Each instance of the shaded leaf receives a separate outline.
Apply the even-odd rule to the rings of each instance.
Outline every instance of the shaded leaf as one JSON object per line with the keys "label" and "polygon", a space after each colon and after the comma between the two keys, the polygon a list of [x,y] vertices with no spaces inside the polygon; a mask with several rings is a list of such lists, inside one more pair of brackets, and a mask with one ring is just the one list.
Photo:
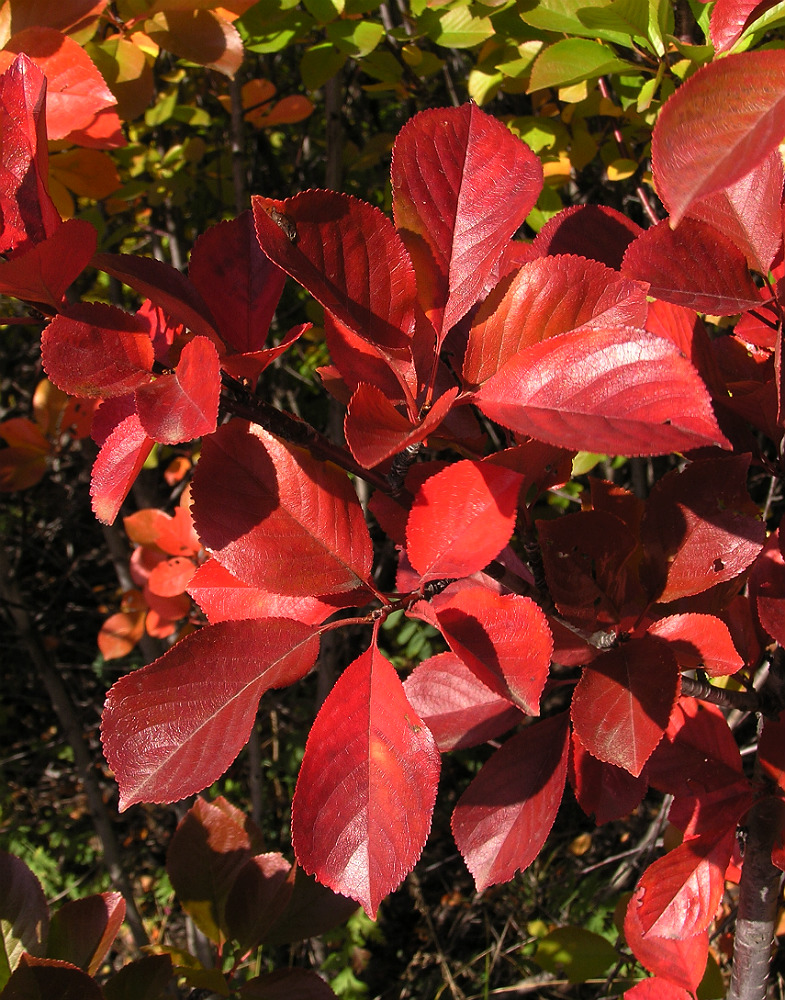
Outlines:
{"label": "shaded leaf", "polygon": [[422,581],[469,576],[485,567],[507,545],[514,530],[519,494],[524,476],[507,468],[483,462],[465,460],[453,464],[425,481],[415,497],[406,527],[407,555],[414,569],[420,573]]}
{"label": "shaded leaf", "polygon": [[45,947],[49,923],[49,911],[43,891],[37,878],[22,860],[11,854],[0,851],[0,883],[4,887],[0,897],[0,931],[2,935],[2,947],[0,951],[0,990],[4,986],[10,974],[17,966],[23,953],[43,955]]}
{"label": "shaded leaf", "polygon": [[101,966],[125,918],[126,904],[119,892],[108,892],[65,902],[51,919],[47,944],[47,957],[66,961],[80,968],[90,976],[94,976]]}
{"label": "shaded leaf", "polygon": [[499,261],[507,243],[531,210],[542,188],[542,169],[539,159],[505,127],[470,103],[459,108],[426,110],[413,118],[399,133],[394,146],[391,172],[395,223],[417,268],[418,296],[440,339],[485,293],[487,280]]}
{"label": "shaded leaf", "polygon": [[0,292],[33,303],[43,303],[53,306],[56,310],[63,306],[65,292],[89,263],[95,249],[97,238],[96,229],[85,220],[72,219],[63,223],[48,237],[24,252],[0,263]]}
{"label": "shaded leaf", "polygon": [[194,521],[202,542],[228,570],[244,582],[268,591],[308,597],[354,591],[369,579],[373,552],[361,505],[346,474],[333,465],[315,460],[304,450],[279,440],[258,426],[235,420],[206,439],[193,481]]}
{"label": "shaded leaf", "polygon": [[736,673],[744,664],[734,645],[728,628],[723,621],[711,615],[688,613],[668,617],[659,620],[647,628],[648,633],[668,641],[682,670],[690,670],[700,667],[710,676],[726,676]]}
{"label": "shaded leaf", "polygon": [[571,713],[575,733],[585,748],[596,758],[624,769],[634,776],[638,776],[664,734],[679,691],[679,672],[675,657],[665,642],[647,636],[621,644],[600,656],[584,669],[573,694]]}
{"label": "shaded leaf", "polygon": [[555,975],[565,975],[570,983],[582,983],[587,980],[601,979],[618,960],[618,953],[612,944],[605,938],[598,934],[581,927],[569,925],[555,928],[544,937],[539,939],[533,961]]}
{"label": "shaded leaf", "polygon": [[277,970],[251,979],[239,988],[239,996],[245,1000],[295,1000],[332,1000],[336,995],[330,986],[313,971],[295,968]]}
{"label": "shaded leaf", "polygon": [[143,30],[156,44],[180,57],[220,72],[232,78],[241,66],[243,55],[242,41],[236,28],[211,10],[203,9],[167,9],[144,21]]}
{"label": "shaded leaf", "polygon": [[265,942],[274,945],[286,944],[321,935],[344,923],[358,908],[358,902],[336,893],[307,874],[295,863],[293,892],[286,907],[265,936]]}
{"label": "shaded leaf", "polygon": [[230,938],[238,941],[244,950],[255,948],[275,925],[291,899],[294,887],[294,872],[290,863],[279,853],[267,853],[251,857],[240,870],[231,887],[226,903],[226,922]]}
{"label": "shaded leaf", "polygon": [[726,236],[704,222],[688,218],[674,231],[665,220],[643,233],[629,247],[623,260],[622,273],[649,283],[651,296],[714,315],[732,315],[757,306],[761,301],[760,293],[749,272],[745,253]]}
{"label": "shaded leaf", "polygon": [[486,415],[513,430],[560,447],[612,454],[649,455],[681,451],[712,444],[730,446],[717,426],[707,390],[694,369],[673,344],[638,330],[620,329],[573,331],[534,345],[516,355],[474,395],[475,402]]}
{"label": "shaded leaf", "polygon": [[785,133],[785,51],[769,50],[732,55],[701,68],[679,87],[660,112],[652,136],[652,166],[658,193],[670,213],[672,226],[676,226],[695,202],[740,180],[776,149]]}
{"label": "shaded leaf", "polygon": [[430,730],[440,752],[473,747],[500,736],[522,720],[521,712],[491,690],[452,651],[433,656],[419,664],[403,683],[407,698]]}
{"label": "shaded leaf", "polygon": [[491,885],[511,879],[516,871],[523,870],[536,858],[548,835],[561,802],[567,770],[569,729],[566,715],[562,714],[531,725],[505,742],[484,765],[460,798],[453,813],[452,826],[455,841],[480,891]]}
{"label": "shaded leaf", "polygon": [[600,761],[586,750],[577,735],[573,733],[570,766],[570,780],[579,804],[588,816],[594,815],[597,826],[620,819],[630,813],[642,800],[649,784],[644,776],[634,776],[622,768]]}
{"label": "shaded leaf", "polygon": [[601,262],[616,270],[620,269],[623,257],[630,242],[643,231],[635,222],[613,208],[599,205],[576,205],[565,208],[544,225],[531,245],[532,252],[538,255],[573,254]]}
{"label": "shaded leaf", "polygon": [[429,831],[440,766],[439,754],[432,737],[407,700],[395,669],[377,650],[375,644],[343,671],[320,711],[308,738],[293,802],[293,845],[300,865],[334,890],[357,899],[373,918],[383,897],[399,885],[418,860]]}
{"label": "shaded leaf", "polygon": [[785,640],[785,560],[780,542],[780,529],[767,540],[760,554],[752,566],[749,588],[760,623],[769,635],[778,642]]}
{"label": "shaded leaf", "polygon": [[223,622],[192,633],[152,663],[117,681],[107,696],[102,720],[102,740],[107,761],[115,772],[120,789],[120,810],[140,801],[174,801],[206,787],[224,772],[250,736],[260,697],[268,688],[286,686],[308,673],[318,653],[318,640],[312,627],[284,619],[267,619],[259,621]]}
{"label": "shaded leaf", "polygon": [[104,1000],[160,1000],[172,977],[172,959],[167,953],[159,955],[148,955],[129,963],[123,967],[103,985]]}
{"label": "shaded leaf", "polygon": [[463,380],[469,387],[477,387],[494,375],[509,360],[525,348],[554,336],[583,327],[599,329],[618,326],[643,327],[647,311],[646,293],[640,285],[615,273],[599,262],[570,255],[540,257],[524,265],[511,277],[502,281],[483,302],[472,321],[462,371]]}
{"label": "shaded leaf", "polygon": [[60,1000],[103,1000],[103,994],[96,981],[79,969],[69,963],[46,959],[35,958],[25,953],[7,983],[3,992],[3,1000],[37,1000],[41,998],[56,997]]}
{"label": "shaded leaf", "polygon": [[453,650],[482,682],[493,691],[515,704],[529,715],[539,715],[539,702],[549,671],[553,642],[545,615],[532,599],[515,594],[500,595],[483,586],[469,585],[453,595],[446,594],[431,603],[439,627]]}

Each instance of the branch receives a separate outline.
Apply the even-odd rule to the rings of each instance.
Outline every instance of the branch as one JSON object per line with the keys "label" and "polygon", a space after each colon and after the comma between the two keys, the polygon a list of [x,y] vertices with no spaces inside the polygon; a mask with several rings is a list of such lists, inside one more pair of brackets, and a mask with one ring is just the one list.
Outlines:
{"label": "branch", "polygon": [[765,698],[756,691],[737,691],[716,687],[708,682],[688,677],[682,676],[681,681],[681,694],[711,703],[723,708],[737,709],[742,711],[768,714]]}

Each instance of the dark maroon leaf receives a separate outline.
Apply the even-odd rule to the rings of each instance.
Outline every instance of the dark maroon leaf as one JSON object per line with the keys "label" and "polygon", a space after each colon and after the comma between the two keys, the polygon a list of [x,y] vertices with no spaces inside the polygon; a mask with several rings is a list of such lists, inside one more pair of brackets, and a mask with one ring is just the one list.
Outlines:
{"label": "dark maroon leaf", "polygon": [[107,892],[67,902],[52,916],[47,943],[47,957],[65,961],[80,968],[90,976],[94,976],[101,966],[124,920],[126,908],[125,902],[119,892]]}
{"label": "dark maroon leaf", "polygon": [[576,205],[564,209],[545,224],[531,245],[533,255],[573,254],[601,262],[616,270],[620,269],[623,257],[629,243],[644,230],[626,216],[610,207],[597,205]]}
{"label": "dark maroon leaf", "polygon": [[39,881],[25,863],[14,855],[0,851],[0,882],[4,890],[0,894],[0,921],[2,925],[3,945],[10,969],[14,970],[24,952],[40,956],[44,954],[49,922],[49,912],[45,897]]}
{"label": "dark maroon leaf", "polygon": [[561,335],[527,348],[513,358],[474,395],[475,402],[486,415],[514,431],[563,448],[628,455],[652,455],[692,449],[712,444],[730,447],[717,425],[707,391],[695,370],[672,343],[639,330],[637,329],[582,330]]}
{"label": "dark maroon leaf", "polygon": [[777,49],[732,55],[715,61],[697,71],[668,100],[659,114],[652,138],[652,165],[657,191],[670,214],[673,225],[677,225],[695,201],[730,186],[747,174],[776,149],[785,133],[785,52]]}
{"label": "dark maroon leaf", "polygon": [[189,261],[189,278],[215,318],[216,327],[223,341],[233,352],[246,353],[258,351],[264,346],[272,318],[284,285],[285,275],[262,251],[255,233],[252,213],[246,210],[234,220],[220,223],[210,228],[196,240]]}
{"label": "dark maroon leaf", "polygon": [[523,870],[536,858],[550,831],[562,798],[567,770],[569,726],[563,714],[531,725],[505,742],[483,766],[459,800],[452,817],[452,828],[456,843],[474,878],[478,891],[512,878],[516,871]]}
{"label": "dark maroon leaf", "polygon": [[687,218],[674,232],[666,219],[642,234],[628,247],[622,266],[623,275],[649,282],[651,296],[703,312],[718,315],[733,315],[754,307],[761,302],[760,292],[751,277],[745,253],[726,236],[705,222]]}
{"label": "dark maroon leaf", "polygon": [[399,885],[418,860],[429,831],[441,760],[432,736],[406,698],[400,679],[392,665],[378,651],[375,645],[346,668],[325,701],[310,732],[293,800],[292,827],[294,851],[301,866],[335,891],[356,898],[373,918],[383,897]]}
{"label": "dark maroon leaf", "polygon": [[646,762],[663,736],[679,692],[679,670],[675,657],[666,642],[647,636],[623,643],[600,656],[584,669],[573,695],[571,713],[575,733],[585,748],[597,759],[624,769],[634,776],[640,775]]}
{"label": "dark maroon leaf", "polygon": [[646,295],[642,286],[618,275],[600,262],[575,256],[545,256],[532,261],[499,284],[483,302],[472,321],[462,371],[463,380],[469,387],[479,387],[523,349],[551,337],[581,328],[644,327],[647,311]]}
{"label": "dark maroon leaf", "polygon": [[277,970],[251,979],[239,989],[239,996],[244,1000],[334,1000],[336,995],[328,984],[313,971],[295,968]]}
{"label": "dark maroon leaf", "polygon": [[406,696],[431,732],[440,751],[470,748],[502,735],[523,719],[521,712],[486,686],[454,653],[448,652],[431,657],[420,664],[403,683]]}
{"label": "dark maroon leaf", "polygon": [[356,901],[334,892],[308,875],[295,863],[294,885],[292,895],[286,907],[265,936],[265,942],[275,946],[294,942],[321,935],[344,923],[358,908]]}
{"label": "dark maroon leaf", "polygon": [[484,294],[488,277],[498,264],[508,242],[530,212],[542,188],[542,166],[537,156],[502,125],[470,103],[457,108],[428,110],[420,113],[401,130],[394,145],[392,171],[394,221],[418,270],[418,296],[440,339]]}
{"label": "dark maroon leaf", "polygon": [[237,941],[244,950],[255,948],[275,925],[291,899],[294,886],[294,872],[290,863],[279,853],[265,853],[249,859],[239,872],[231,888],[226,904],[226,921],[230,938]]}
{"label": "dark maroon leaf", "polygon": [[158,955],[149,955],[131,962],[124,966],[103,985],[104,1000],[160,1000],[172,979],[172,959],[167,953]]}
{"label": "dark maroon leaf", "polygon": [[95,980],[76,967],[68,963],[49,959],[40,959],[24,954],[2,992],[3,1000],[42,1000],[52,998],[59,1000],[103,1000],[103,994]]}
{"label": "dark maroon leaf", "polygon": [[103,714],[102,737],[105,755],[120,785],[120,809],[141,801],[174,801],[205,788],[222,774],[237,755],[250,735],[261,694],[267,689],[289,685],[310,671],[318,651],[318,639],[312,627],[284,619],[268,619],[239,622],[225,622],[206,627],[186,637],[154,662],[121,679],[109,690]]}
{"label": "dark maroon leaf", "polygon": [[594,815],[596,823],[600,825],[620,819],[628,814],[642,801],[648,786],[645,776],[633,776],[627,771],[612,764],[605,763],[592,756],[585,748],[577,736],[573,733],[569,775],[578,803],[587,815]]}
{"label": "dark maroon leaf", "polygon": [[352,592],[368,581],[372,560],[372,547],[360,502],[346,474],[335,466],[315,460],[305,450],[283,442],[256,425],[234,420],[205,441],[193,483],[194,523],[201,540],[223,566],[242,581],[273,593],[307,597]]}

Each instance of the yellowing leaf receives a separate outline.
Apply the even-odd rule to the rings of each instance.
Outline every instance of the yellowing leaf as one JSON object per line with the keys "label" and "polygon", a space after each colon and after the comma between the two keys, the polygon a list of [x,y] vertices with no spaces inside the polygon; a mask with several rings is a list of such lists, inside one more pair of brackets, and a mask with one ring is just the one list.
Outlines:
{"label": "yellowing leaf", "polygon": [[106,153],[98,150],[86,148],[76,148],[71,150],[55,154],[49,160],[50,175],[70,191],[79,196],[100,200],[117,190],[122,185],[113,159]]}
{"label": "yellowing leaf", "polygon": [[636,161],[626,158],[619,158],[610,163],[607,168],[607,176],[609,181],[615,182],[627,179],[633,175],[637,169],[638,165]]}

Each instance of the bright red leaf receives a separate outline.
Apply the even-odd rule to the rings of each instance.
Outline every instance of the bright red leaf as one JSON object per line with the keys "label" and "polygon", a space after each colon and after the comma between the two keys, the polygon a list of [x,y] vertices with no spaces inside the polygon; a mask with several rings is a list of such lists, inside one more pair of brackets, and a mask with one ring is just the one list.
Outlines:
{"label": "bright red leaf", "polygon": [[621,326],[642,328],[646,320],[647,304],[644,288],[636,282],[623,278],[598,261],[569,255],[541,257],[526,264],[508,279],[502,280],[483,302],[472,321],[462,372],[464,383],[471,387],[479,387],[523,349],[551,337],[583,327],[598,329]]}
{"label": "bright red leaf", "polygon": [[760,12],[773,5],[772,1],[761,3],[761,0],[717,0],[711,13],[710,28],[710,35],[715,51],[718,55],[729,51],[742,33],[746,25],[755,20],[756,7]]}
{"label": "bright red leaf", "polygon": [[121,396],[152,380],[151,374],[154,358],[153,345],[141,320],[117,308],[101,303],[82,303],[68,307],[65,313],[55,317],[42,334],[42,360],[50,380],[64,391],[73,395],[103,397]]}
{"label": "bright red leaf", "polygon": [[692,1000],[693,994],[679,986],[656,976],[642,981],[624,993],[624,1000]]}
{"label": "bright red leaf", "polygon": [[676,226],[696,201],[737,182],[776,149],[785,134],[785,51],[769,50],[732,55],[715,61],[697,71],[668,100],[659,115],[652,137],[652,165],[657,191],[670,214],[672,226]]}
{"label": "bright red leaf", "polygon": [[268,688],[285,686],[303,677],[315,662],[319,643],[312,627],[284,619],[268,619],[257,621],[223,622],[191,634],[153,662],[116,682],[107,696],[102,721],[102,739],[105,756],[119,783],[121,812],[136,802],[171,802],[201,790],[222,775],[248,740],[261,696]]}
{"label": "bright red leaf", "polygon": [[483,766],[459,800],[453,813],[452,826],[455,841],[480,892],[490,885],[510,880],[516,872],[527,868],[537,856],[549,833],[561,802],[567,770],[569,729],[566,715],[562,714],[533,724],[505,742]]}
{"label": "bright red leaf", "polygon": [[316,596],[350,592],[369,580],[373,551],[362,509],[352,485],[345,473],[333,465],[313,459],[306,451],[276,438],[258,426],[235,420],[205,440],[193,482],[194,520],[201,541],[223,565],[242,581],[271,592],[299,596]]}
{"label": "bright red leaf", "polygon": [[673,939],[658,937],[652,934],[645,934],[638,917],[638,911],[642,890],[637,888],[628,905],[624,923],[625,938],[636,959],[647,969],[655,975],[694,994],[703,977],[707,962],[709,941],[707,930],[683,939]]}
{"label": "bright red leaf", "polygon": [[734,646],[730,633],[724,622],[711,615],[688,613],[666,617],[656,622],[647,629],[648,633],[668,641],[681,669],[688,670],[700,667],[710,676],[725,676],[734,674],[745,664]]}
{"label": "bright red leaf", "polygon": [[548,675],[553,643],[545,615],[533,600],[516,594],[501,595],[483,586],[468,585],[453,595],[444,594],[431,603],[440,628],[452,649],[486,686],[517,705],[528,715],[539,715],[539,700]]}
{"label": "bright red leaf", "polygon": [[147,434],[158,442],[169,445],[188,441],[213,433],[217,427],[218,406],[221,386],[219,357],[214,344],[207,338],[199,336],[185,344],[174,372],[161,375],[137,388],[136,397],[139,418]]}
{"label": "bright red leaf", "polygon": [[717,425],[707,391],[695,370],[673,344],[637,329],[619,329],[574,331],[534,345],[516,355],[475,394],[474,400],[486,415],[514,431],[560,447],[626,455],[652,455],[687,450],[711,444],[730,446]]}
{"label": "bright red leaf", "polygon": [[446,652],[432,657],[420,663],[404,682],[406,696],[432,733],[440,752],[476,746],[505,733],[524,717],[519,710],[488,688],[454,653]]}
{"label": "bright red leaf", "polygon": [[706,930],[715,916],[725,886],[725,875],[735,840],[735,816],[731,828],[718,837],[700,837],[688,839],[649,866],[640,880],[636,897],[636,917],[644,933],[669,939],[684,939]]}
{"label": "bright red leaf", "polygon": [[438,398],[419,424],[411,423],[391,402],[388,395],[374,385],[361,383],[352,397],[345,417],[345,437],[350,450],[359,463],[367,468],[371,468],[388,458],[403,451],[408,446],[424,440],[437,429],[450,409],[458,393],[458,388],[454,387]]}
{"label": "bright red leaf", "polygon": [[571,713],[576,734],[586,749],[599,760],[618,766],[635,776],[640,775],[646,762],[662,738],[679,691],[679,671],[675,657],[666,643],[651,636],[622,643],[599,657],[584,669],[573,695]]}
{"label": "bright red leaf", "polygon": [[133,414],[118,424],[103,444],[93,466],[91,484],[92,507],[97,519],[108,524],[113,523],[119,512],[121,506],[152,449],[154,441],[145,434],[137,415]]}
{"label": "bright red leaf", "polygon": [[532,151],[500,123],[470,103],[454,109],[430,109],[417,115],[401,130],[394,145],[392,166],[393,210],[396,225],[418,270],[418,297],[441,339],[487,291],[486,284],[499,262],[506,245],[532,209],[542,187],[542,165]]}
{"label": "bright red leaf", "polygon": [[32,303],[47,304],[58,310],[62,306],[65,292],[88,264],[95,250],[97,235],[95,228],[85,220],[71,219],[61,225],[46,239],[0,263],[0,293],[13,296]]}
{"label": "bright red leaf", "polygon": [[750,595],[754,600],[754,605],[760,623],[772,638],[781,643],[785,642],[785,558],[782,552],[780,529],[768,539],[753,565],[750,580]]}
{"label": "bright red leaf", "polygon": [[44,27],[30,27],[15,34],[6,44],[4,52],[9,56],[13,53],[26,53],[47,76],[46,123],[49,140],[63,139],[73,131],[90,128],[97,113],[116,105],[115,99],[98,70],[83,47],[73,39],[52,28]]}
{"label": "bright red leaf", "polygon": [[760,293],[750,274],[746,254],[726,236],[703,221],[688,218],[674,231],[665,219],[642,234],[628,247],[622,266],[623,274],[649,283],[651,296],[703,312],[718,315],[732,315],[757,306],[761,301]]}
{"label": "bright red leaf", "polygon": [[0,78],[0,147],[4,151],[0,168],[0,207],[2,222],[0,237],[0,252],[4,253],[27,242],[35,244],[53,235],[62,221],[48,193],[48,152],[44,112],[46,81],[41,71],[27,55],[19,55]]}
{"label": "bright red leaf", "polygon": [[422,581],[469,576],[485,567],[507,544],[514,529],[519,494],[524,476],[507,468],[483,462],[465,460],[453,464],[425,481],[416,495],[407,524],[407,555],[412,566],[421,576]]}
{"label": "bright red leaf", "polygon": [[404,688],[394,668],[378,651],[375,644],[343,671],[317,716],[308,739],[293,801],[292,832],[294,849],[300,866],[334,890],[358,900],[373,918],[383,897],[398,886],[416,863],[428,834],[441,763],[434,739],[404,695]]}

